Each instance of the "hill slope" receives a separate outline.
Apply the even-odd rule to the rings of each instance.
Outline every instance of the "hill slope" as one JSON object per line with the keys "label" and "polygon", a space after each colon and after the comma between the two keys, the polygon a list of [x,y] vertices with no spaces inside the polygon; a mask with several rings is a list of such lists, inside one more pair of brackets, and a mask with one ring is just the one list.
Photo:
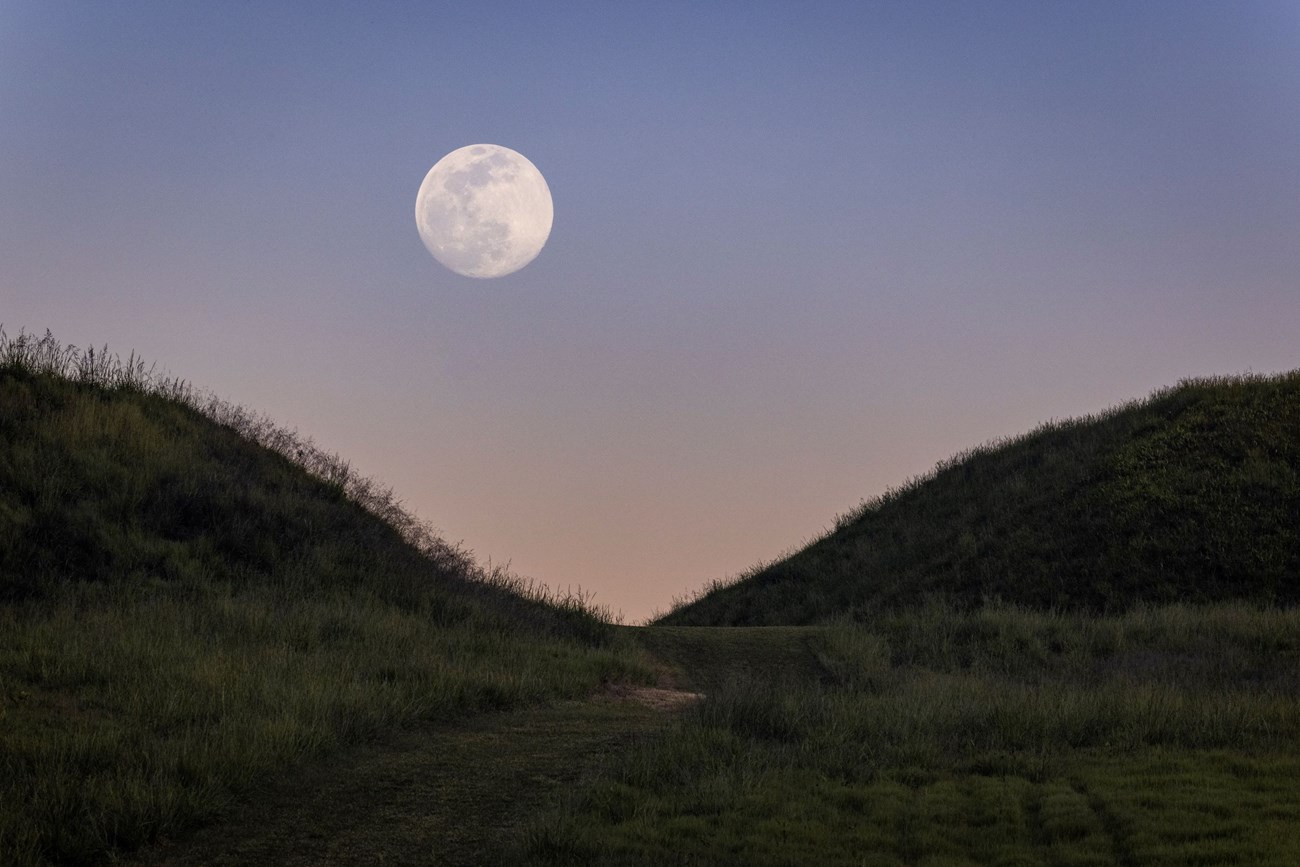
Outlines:
{"label": "hill slope", "polygon": [[70,582],[163,584],[204,588],[268,581],[304,593],[361,586],[389,601],[449,607],[450,620],[471,613],[537,620],[537,625],[573,627],[588,619],[578,610],[563,611],[527,597],[527,586],[503,574],[490,575],[405,510],[390,493],[309,441],[241,408],[196,393],[182,382],[154,379],[136,363],[61,347],[50,338],[9,340],[0,336],[0,601],[39,598]]}
{"label": "hill slope", "polygon": [[941,464],[931,475],[888,493],[838,522],[834,531],[784,560],[761,567],[733,584],[714,588],[660,620],[669,625],[745,625],[806,624],[937,600],[965,608],[992,599],[1039,608],[1122,610],[1141,602],[1243,600],[1271,603],[1300,602],[1300,371],[1283,375],[1191,381],[1097,416],[1047,425],[1023,437],[978,448]]}
{"label": "hill slope", "polygon": [[392,495],[296,435],[231,405],[197,396],[180,382],[155,380],[135,362],[63,349],[51,339],[7,338],[0,331],[0,864],[97,863],[214,818],[267,777],[402,727],[589,693],[608,681],[651,676],[648,667],[581,598],[558,598],[500,571],[489,573],[403,510]]}

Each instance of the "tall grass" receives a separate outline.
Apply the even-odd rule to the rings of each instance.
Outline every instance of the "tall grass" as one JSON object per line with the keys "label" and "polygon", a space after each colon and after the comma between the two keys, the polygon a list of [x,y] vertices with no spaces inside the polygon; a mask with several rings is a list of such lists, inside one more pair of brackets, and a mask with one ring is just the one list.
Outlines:
{"label": "tall grass", "polygon": [[863,764],[896,764],[924,754],[928,762],[1002,751],[1037,753],[1093,747],[1132,748],[1157,744],[1201,748],[1293,743],[1300,734],[1300,609],[1261,609],[1244,605],[1172,606],[1142,609],[1109,618],[993,606],[970,613],[935,605],[908,613],[885,613],[868,625],[838,625],[818,633],[824,677],[779,683],[752,676],[725,683],[695,709],[695,723],[703,728],[800,745],[799,749],[821,752],[844,773]]}
{"label": "tall grass", "polygon": [[233,798],[272,772],[411,723],[443,720],[555,698],[584,696],[606,681],[645,678],[644,666],[629,648],[617,643],[601,648],[516,628],[493,617],[447,617],[432,603],[406,610],[361,589],[307,597],[264,585],[180,595],[158,588],[70,585],[38,604],[0,610],[0,863],[85,862],[147,842],[218,814]]}

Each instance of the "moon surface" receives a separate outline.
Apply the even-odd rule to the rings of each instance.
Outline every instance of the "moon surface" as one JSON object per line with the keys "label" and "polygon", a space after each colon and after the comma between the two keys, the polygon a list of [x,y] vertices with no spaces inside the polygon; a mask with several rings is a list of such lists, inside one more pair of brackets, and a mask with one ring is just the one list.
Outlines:
{"label": "moon surface", "polygon": [[493,278],[511,274],[534,260],[548,240],[553,221],[553,201],[543,175],[527,158],[512,149],[492,144],[473,144],[451,151],[433,166],[420,186],[415,209],[416,223],[422,241],[437,261],[458,274],[476,278]]}

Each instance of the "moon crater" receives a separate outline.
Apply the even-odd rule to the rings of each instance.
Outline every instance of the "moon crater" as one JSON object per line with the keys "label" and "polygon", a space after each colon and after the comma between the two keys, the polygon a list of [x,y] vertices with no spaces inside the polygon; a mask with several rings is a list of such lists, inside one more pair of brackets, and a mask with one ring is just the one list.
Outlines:
{"label": "moon crater", "polygon": [[418,192],[415,213],[420,238],[436,260],[457,274],[477,278],[494,278],[513,273],[534,260],[548,240],[553,220],[553,202],[544,177],[529,160],[514,150],[490,143],[465,146],[444,156],[429,170]]}

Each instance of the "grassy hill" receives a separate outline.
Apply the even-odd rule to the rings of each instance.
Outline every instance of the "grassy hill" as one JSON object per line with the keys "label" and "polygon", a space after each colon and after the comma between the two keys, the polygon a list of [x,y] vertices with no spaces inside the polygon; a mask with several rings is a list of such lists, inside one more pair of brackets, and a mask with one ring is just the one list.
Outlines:
{"label": "grassy hill", "polygon": [[1139,603],[1245,601],[1290,605],[1300,601],[1300,371],[1277,376],[1252,376],[1190,381],[1102,414],[1044,426],[1024,436],[979,447],[940,464],[932,474],[891,491],[839,520],[834,531],[784,560],[757,568],[733,583],[715,586],[662,618],[665,625],[762,625],[815,623],[914,605],[927,599],[964,609],[992,600],[1040,609],[1123,611]]}
{"label": "grassy hill", "polygon": [[135,360],[64,348],[48,336],[8,338],[0,330],[0,864],[96,862],[210,819],[263,778],[396,728],[554,698],[584,696],[607,680],[650,676],[637,655],[582,598],[559,598],[499,570],[490,573],[408,513],[391,494],[293,432],[146,369]]}

